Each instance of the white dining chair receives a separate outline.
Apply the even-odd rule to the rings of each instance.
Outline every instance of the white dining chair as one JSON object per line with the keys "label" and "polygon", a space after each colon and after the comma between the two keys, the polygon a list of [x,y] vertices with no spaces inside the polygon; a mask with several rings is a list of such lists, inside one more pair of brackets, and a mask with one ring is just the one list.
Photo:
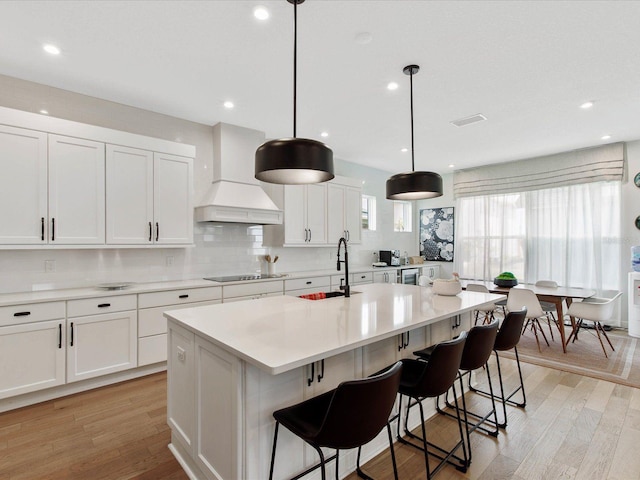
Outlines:
{"label": "white dining chair", "polygon": [[[547,322],[548,322],[552,340],[554,340],[553,334],[553,330],[551,328],[550,320],[553,320],[556,325],[559,328],[558,322],[563,320],[556,317],[557,309],[555,304],[551,302],[544,301],[540,301],[541,306],[547,316]],[[540,280],[535,283],[535,286],[539,287],[552,288],[558,288],[557,282],[550,280]]]}
{"label": "white dining chair", "polygon": [[[483,315],[483,319],[482,324],[490,324],[494,320],[495,316],[495,311],[496,307],[493,303],[491,304],[473,311],[474,319],[474,325],[477,325],[481,312]],[[469,283],[466,287],[466,291],[472,291],[486,293],[490,293],[488,289],[485,285],[481,284],[477,284]]]}
{"label": "white dining chair", "polygon": [[538,334],[540,332],[548,347],[549,343],[543,331],[539,321],[540,318],[547,318],[546,314],[542,308],[538,299],[534,292],[530,290],[522,288],[511,288],[508,295],[507,302],[507,311],[514,311],[522,310],[523,306],[527,308],[526,321],[523,329],[523,333],[529,325],[535,336],[537,345],[540,352],[541,350]]}
{"label": "white dining chair", "polygon": [[608,298],[592,297],[581,302],[574,302],[569,306],[568,313],[571,316],[578,319],[576,328],[570,335],[567,342],[573,338],[574,343],[577,338],[578,333],[584,320],[592,321],[605,356],[608,357],[604,344],[602,340],[602,334],[614,352],[615,348],[607,335],[602,323],[611,319],[616,304],[616,300],[623,294],[619,292],[612,298]]}
{"label": "white dining chair", "polygon": [[427,287],[431,285],[432,283],[432,281],[429,276],[424,275],[420,275],[418,278],[418,285],[423,287]]}

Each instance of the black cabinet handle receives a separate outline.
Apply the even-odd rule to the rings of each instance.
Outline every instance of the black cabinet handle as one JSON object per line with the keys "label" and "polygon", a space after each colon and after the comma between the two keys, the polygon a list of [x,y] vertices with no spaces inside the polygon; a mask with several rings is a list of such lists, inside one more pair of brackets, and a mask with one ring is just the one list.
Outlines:
{"label": "black cabinet handle", "polygon": [[99,303],[98,308],[104,308],[109,307],[112,305],[109,303],[102,303],[104,304],[100,304]]}
{"label": "black cabinet handle", "polygon": [[25,311],[21,312],[18,312],[14,313],[14,317],[19,317],[26,316],[30,315],[30,311]]}
{"label": "black cabinet handle", "polygon": [[59,330],[58,334],[59,338],[58,347],[60,350],[62,347],[62,325],[60,322],[59,326]]}
{"label": "black cabinet handle", "polygon": [[75,323],[71,322],[70,327],[70,346],[73,346],[74,340],[74,324]]}
{"label": "black cabinet handle", "polygon": [[306,284],[308,285],[312,284],[312,281],[307,281]]}
{"label": "black cabinet handle", "polygon": [[309,231],[309,242],[311,242],[312,237],[312,233],[311,229],[307,230]]}
{"label": "black cabinet handle", "polygon": [[156,239],[155,237],[156,243],[159,239],[159,224],[160,223],[156,222]]}
{"label": "black cabinet handle", "polygon": [[152,222],[150,222],[148,223],[149,229],[149,242],[153,241],[152,240],[152,230],[153,232]]}
{"label": "black cabinet handle", "polygon": [[317,377],[318,382],[319,384],[324,377],[324,365],[325,367],[324,359],[322,359],[320,364],[319,373]]}
{"label": "black cabinet handle", "polygon": [[41,241],[43,241],[46,239],[44,238],[45,232],[45,221],[44,217],[41,217]]}
{"label": "black cabinet handle", "polygon": [[52,233],[51,240],[54,241],[55,241],[55,218],[52,218]]}
{"label": "black cabinet handle", "polygon": [[309,386],[313,383],[315,374],[315,362],[311,364],[311,375],[312,376],[308,377],[307,382],[308,386]]}
{"label": "black cabinet handle", "polygon": [[403,343],[403,348],[406,349],[408,347],[410,339],[410,332],[406,332],[406,342]]}
{"label": "black cabinet handle", "polygon": [[182,299],[188,298],[190,296],[187,294],[182,294],[184,295],[179,295],[179,298]]}

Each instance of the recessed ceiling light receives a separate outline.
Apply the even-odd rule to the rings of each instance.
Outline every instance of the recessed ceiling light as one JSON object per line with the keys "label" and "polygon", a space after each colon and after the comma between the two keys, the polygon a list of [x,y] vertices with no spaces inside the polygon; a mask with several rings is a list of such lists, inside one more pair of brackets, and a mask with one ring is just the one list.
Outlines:
{"label": "recessed ceiling light", "polygon": [[607,140],[611,139],[611,135],[605,134],[607,135],[604,135],[600,138],[603,140]]}
{"label": "recessed ceiling light", "polygon": [[57,47],[55,45],[49,44],[45,44],[43,47],[44,50],[48,53],[53,55],[57,55],[61,53],[61,50]]}
{"label": "recessed ceiling light", "polygon": [[408,152],[408,148],[401,148],[401,152],[404,153]]}
{"label": "recessed ceiling light", "polygon": [[456,166],[453,164],[449,164],[449,168],[453,168]]}
{"label": "recessed ceiling light", "polygon": [[267,20],[270,16],[270,14],[266,7],[259,5],[254,8],[253,13],[255,18],[259,20]]}
{"label": "recessed ceiling light", "polygon": [[585,109],[591,109],[589,108],[593,107],[593,102],[588,101],[580,105],[580,108]]}
{"label": "recessed ceiling light", "polygon": [[233,109],[235,105],[234,104],[233,102],[229,101],[225,101],[223,104],[223,106],[227,109]]}
{"label": "recessed ceiling light", "polygon": [[47,110],[43,109],[42,109],[38,112],[45,115],[48,115],[49,112]]}
{"label": "recessed ceiling light", "polygon": [[324,131],[320,133],[321,137],[327,137],[329,136],[328,132]]}
{"label": "recessed ceiling light", "polygon": [[387,85],[387,89],[392,91],[397,89],[398,88],[398,84],[395,82],[391,82]]}

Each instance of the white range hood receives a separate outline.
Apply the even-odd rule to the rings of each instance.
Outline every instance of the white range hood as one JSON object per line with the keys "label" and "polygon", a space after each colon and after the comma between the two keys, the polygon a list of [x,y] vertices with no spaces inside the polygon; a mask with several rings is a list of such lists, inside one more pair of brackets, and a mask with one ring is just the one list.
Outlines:
{"label": "white range hood", "polygon": [[261,224],[282,224],[283,213],[260,186],[260,182],[254,178],[254,165],[255,151],[265,140],[265,133],[225,123],[218,123],[213,128],[214,151],[213,174],[213,184],[204,197],[200,205],[195,208],[195,220],[201,222],[215,222]]}

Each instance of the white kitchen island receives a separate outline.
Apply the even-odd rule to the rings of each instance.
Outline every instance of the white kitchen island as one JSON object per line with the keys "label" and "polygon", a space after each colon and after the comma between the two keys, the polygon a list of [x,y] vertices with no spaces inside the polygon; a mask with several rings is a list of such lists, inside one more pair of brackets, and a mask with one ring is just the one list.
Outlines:
{"label": "white kitchen island", "polygon": [[[272,412],[334,388],[342,381],[366,376],[435,341],[440,341],[430,329],[435,323],[439,332],[453,330],[452,337],[462,329],[455,330],[460,323],[468,328],[471,310],[506,297],[499,295],[465,291],[451,297],[434,295],[430,288],[398,284],[370,284],[355,287],[350,298],[338,297],[315,301],[286,296],[176,310],[164,312],[169,324],[168,347],[168,423],[172,432],[170,448],[191,479],[240,479],[255,480],[268,478],[274,423]],[[317,453],[283,428],[278,441],[275,478],[286,478],[317,462]],[[387,446],[384,432],[363,450],[363,460],[369,459]],[[355,468],[355,454],[340,459],[341,476]]]}

